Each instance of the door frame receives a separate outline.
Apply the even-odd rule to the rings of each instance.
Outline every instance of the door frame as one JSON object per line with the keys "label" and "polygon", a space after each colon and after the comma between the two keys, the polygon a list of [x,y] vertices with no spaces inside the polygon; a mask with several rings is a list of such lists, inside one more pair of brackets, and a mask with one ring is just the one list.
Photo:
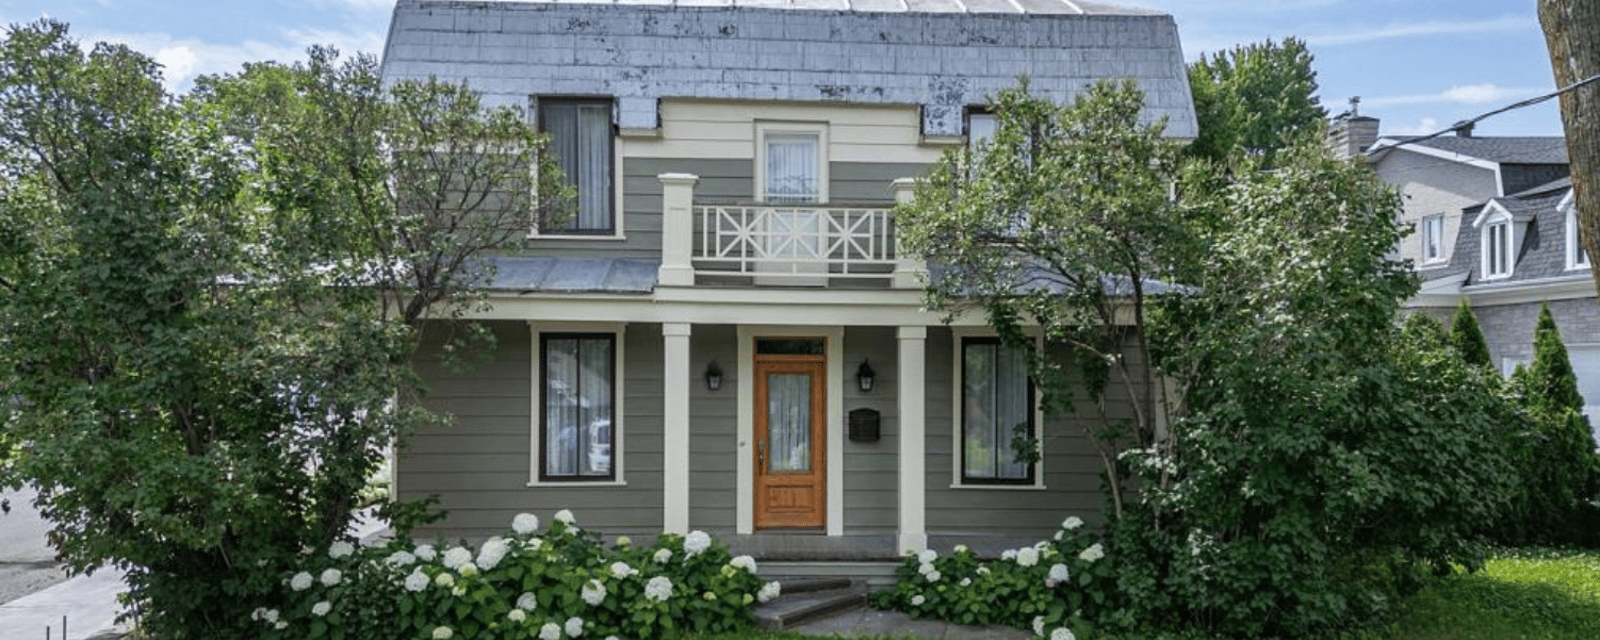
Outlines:
{"label": "door frame", "polygon": [[736,481],[735,486],[736,534],[754,534],[755,495],[754,490],[754,340],[758,337],[812,337],[825,339],[826,402],[824,463],[826,467],[824,534],[831,536],[844,536],[843,394],[844,364],[844,327],[838,326],[767,325],[738,325],[736,329],[738,350],[737,397]]}

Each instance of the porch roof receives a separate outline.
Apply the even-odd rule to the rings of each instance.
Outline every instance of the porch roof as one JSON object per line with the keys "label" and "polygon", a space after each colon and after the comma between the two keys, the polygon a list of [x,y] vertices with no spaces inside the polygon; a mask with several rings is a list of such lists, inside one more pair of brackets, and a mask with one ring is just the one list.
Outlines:
{"label": "porch roof", "polygon": [[491,259],[495,269],[494,276],[484,288],[493,291],[507,291],[524,293],[545,292],[568,293],[580,292],[589,293],[650,294],[656,286],[660,260],[643,258],[596,258],[528,256],[501,256]]}

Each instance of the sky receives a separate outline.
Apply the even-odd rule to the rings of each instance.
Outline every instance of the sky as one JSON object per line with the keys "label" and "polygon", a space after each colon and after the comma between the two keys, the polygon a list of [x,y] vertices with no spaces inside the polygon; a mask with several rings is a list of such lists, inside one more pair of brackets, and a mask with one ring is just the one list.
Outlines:
{"label": "sky", "polygon": [[[1273,38],[1297,37],[1306,41],[1313,55],[1321,103],[1333,115],[1349,109],[1348,98],[1360,96],[1360,114],[1379,118],[1383,135],[1413,135],[1434,132],[1449,125],[1555,89],[1534,0],[1108,0],[1113,3],[1159,10],[1174,15],[1187,59]],[[0,25],[29,22],[46,16],[69,23],[76,38],[124,43],[153,57],[165,67],[165,81],[177,92],[187,89],[196,75],[232,72],[248,61],[302,59],[309,44],[331,44],[346,52],[381,53],[394,0],[181,0],[162,2],[127,0],[0,0]],[[1555,99],[1483,120],[1476,129],[1476,135],[1561,135],[1561,122]]]}

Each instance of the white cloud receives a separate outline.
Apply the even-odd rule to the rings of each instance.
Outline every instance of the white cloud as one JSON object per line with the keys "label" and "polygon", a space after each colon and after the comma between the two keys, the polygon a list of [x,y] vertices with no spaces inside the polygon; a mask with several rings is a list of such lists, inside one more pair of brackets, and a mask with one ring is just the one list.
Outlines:
{"label": "white cloud", "polygon": [[163,81],[169,90],[185,91],[194,78],[200,75],[237,72],[247,62],[270,61],[289,62],[305,58],[305,49],[314,44],[330,44],[348,55],[359,51],[380,54],[384,39],[376,32],[349,32],[325,29],[303,28],[287,28],[280,31],[280,41],[272,42],[252,39],[239,42],[211,42],[195,38],[179,38],[164,32],[116,33],[88,33],[79,35],[84,41],[105,41],[124,44],[151,57],[163,66]]}
{"label": "white cloud", "polygon": [[154,54],[155,61],[163,67],[163,79],[169,91],[175,90],[178,84],[192,77],[198,59],[196,54],[190,47],[181,45],[161,49]]}
{"label": "white cloud", "polygon": [[1363,98],[1363,105],[1374,106],[1391,106],[1396,105],[1442,103],[1474,105],[1508,102],[1534,96],[1551,91],[1549,87],[1511,87],[1498,85],[1491,83],[1481,83],[1468,85],[1456,85],[1435,93]]}
{"label": "white cloud", "polygon": [[1437,120],[1432,117],[1423,117],[1413,126],[1401,125],[1397,126],[1388,124],[1383,125],[1383,135],[1406,136],[1414,136],[1430,134],[1439,131],[1440,127]]}
{"label": "white cloud", "polygon": [[1306,36],[1307,42],[1312,45],[1330,46],[1367,43],[1380,40],[1423,36],[1537,30],[1539,26],[1534,18],[1517,16],[1474,20],[1431,20],[1414,23],[1393,24],[1380,28],[1350,32]]}

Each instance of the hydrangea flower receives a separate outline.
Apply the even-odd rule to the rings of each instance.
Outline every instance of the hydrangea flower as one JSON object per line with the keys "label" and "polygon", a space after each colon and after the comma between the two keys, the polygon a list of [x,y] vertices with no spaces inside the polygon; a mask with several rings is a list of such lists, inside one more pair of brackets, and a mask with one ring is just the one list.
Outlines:
{"label": "hydrangea flower", "polygon": [[507,615],[509,620],[514,623],[520,623],[526,621],[526,612],[521,609],[512,609]]}
{"label": "hydrangea flower", "polygon": [[460,597],[464,596],[467,592],[466,585],[456,585],[451,591],[451,595],[455,597]]}
{"label": "hydrangea flower", "polygon": [[1053,588],[1060,584],[1067,582],[1070,576],[1069,569],[1065,564],[1057,563],[1050,567],[1046,581],[1047,587]]}
{"label": "hydrangea flower", "polygon": [[537,607],[537,595],[531,592],[524,592],[519,597],[515,605],[517,609],[527,611],[534,611]]}
{"label": "hydrangea flower", "polygon": [[925,601],[925,597],[920,594],[912,596],[911,603],[914,606],[921,606]]}
{"label": "hydrangea flower", "polygon": [[498,537],[492,537],[484,542],[479,552],[476,563],[483,571],[492,570],[506,556],[510,549],[504,540]]}
{"label": "hydrangea flower", "polygon": [[520,535],[528,535],[537,531],[539,527],[539,520],[536,515],[527,513],[519,513],[513,519],[512,524],[512,528],[514,532]]}
{"label": "hydrangea flower", "polygon": [[408,566],[416,562],[416,556],[409,552],[402,550],[393,553],[385,559],[388,563],[401,567]]}
{"label": "hydrangea flower", "polygon": [[1080,552],[1079,558],[1089,562],[1093,562],[1104,557],[1104,551],[1101,543],[1096,543]]}
{"label": "hydrangea flower", "polygon": [[449,549],[443,555],[443,563],[445,567],[454,570],[458,569],[463,565],[471,561],[472,557],[471,551],[463,547],[456,546]]}
{"label": "hydrangea flower", "polygon": [[717,596],[715,592],[711,591],[707,591],[702,594],[703,599],[709,601],[713,601],[717,600]]}
{"label": "hydrangea flower", "polygon": [[935,570],[926,574],[925,577],[929,582],[938,582],[942,577],[941,572]]}
{"label": "hydrangea flower", "polygon": [[598,606],[604,601],[607,595],[607,591],[604,586],[599,580],[591,579],[581,588],[581,596],[583,600],[591,606]]}
{"label": "hydrangea flower", "polygon": [[986,566],[979,566],[976,571],[979,575],[987,575],[990,573],[990,569]]}
{"label": "hydrangea flower", "polygon": [[760,602],[765,603],[777,597],[781,594],[781,584],[775,581],[771,581],[764,584],[758,592],[757,597]]}
{"label": "hydrangea flower", "polygon": [[963,544],[957,544],[953,549],[954,553],[959,554],[963,554],[969,552],[969,548]]}
{"label": "hydrangea flower", "polygon": [[570,526],[575,524],[575,518],[571,511],[567,509],[563,509],[554,514],[553,519],[564,524]]}
{"label": "hydrangea flower", "polygon": [[624,562],[619,561],[613,563],[609,569],[613,578],[620,580],[625,579],[637,573],[638,572]]}
{"label": "hydrangea flower", "polygon": [[426,588],[430,581],[427,575],[423,573],[419,570],[414,571],[406,577],[403,584],[405,589],[410,592],[419,592]]}
{"label": "hydrangea flower", "polygon": [[553,622],[546,622],[541,628],[539,636],[543,640],[559,640],[561,636],[561,626]]}
{"label": "hydrangea flower", "polygon": [[931,549],[927,549],[920,551],[917,555],[918,561],[924,564],[928,564],[933,562],[937,559],[938,555],[936,551]]}
{"label": "hydrangea flower", "polygon": [[665,564],[672,558],[673,553],[670,549],[662,548],[656,551],[654,555],[654,562],[661,564]]}
{"label": "hydrangea flower", "polygon": [[615,542],[616,546],[621,547],[626,547],[631,545],[631,539],[627,536],[618,536]]}
{"label": "hydrangea flower", "polygon": [[645,595],[647,599],[658,601],[665,601],[673,595],[673,586],[670,579],[665,576],[657,576],[650,579],[647,583],[645,589]]}
{"label": "hydrangea flower", "polygon": [[1063,521],[1061,527],[1066,530],[1076,530],[1084,525],[1084,521],[1080,518],[1076,516],[1070,516]]}
{"label": "hydrangea flower", "polygon": [[447,626],[438,626],[433,629],[432,634],[432,638],[435,640],[450,640],[454,635],[453,630]]}
{"label": "hydrangea flower", "polygon": [[336,541],[330,545],[328,552],[329,557],[335,559],[351,555],[354,550],[353,545],[345,541]]}
{"label": "hydrangea flower", "polygon": [[1053,535],[1053,539],[1060,542],[1063,538],[1064,531],[1058,530]]}
{"label": "hydrangea flower", "polygon": [[413,552],[418,559],[424,562],[432,562],[438,556],[435,549],[432,545],[424,544],[416,547]]}
{"label": "hydrangea flower", "polygon": [[1044,616],[1035,616],[1032,621],[1032,625],[1031,626],[1035,636],[1042,637],[1045,635],[1045,624],[1046,622]]}
{"label": "hydrangea flower", "polygon": [[1075,636],[1071,630],[1062,626],[1052,631],[1050,638],[1050,640],[1076,640]]}
{"label": "hydrangea flower", "polygon": [[334,568],[330,568],[323,571],[318,580],[325,586],[331,587],[339,584],[342,579],[342,572],[338,569]]}
{"label": "hydrangea flower", "polygon": [[293,591],[302,591],[312,586],[314,578],[309,572],[302,571],[294,575],[290,580],[290,586]]}
{"label": "hydrangea flower", "polygon": [[331,603],[327,601],[319,601],[313,605],[311,611],[313,615],[318,617],[326,615],[331,609]]}
{"label": "hydrangea flower", "polygon": [[564,628],[567,634],[571,637],[575,638],[581,636],[583,632],[583,620],[578,617],[570,617],[566,622]]}
{"label": "hydrangea flower", "polygon": [[279,621],[279,611],[276,609],[268,609],[263,612],[262,619],[269,623],[275,623]]}
{"label": "hydrangea flower", "polygon": [[1014,560],[1017,556],[1017,550],[1011,549],[1007,549],[1002,552],[1001,558],[1004,560]]}
{"label": "hydrangea flower", "polygon": [[683,546],[686,555],[691,557],[703,552],[708,549],[711,543],[711,537],[703,531],[697,530],[690,532],[685,538]]}
{"label": "hydrangea flower", "polygon": [[458,568],[458,572],[464,577],[475,575],[479,573],[478,567],[473,562],[468,562],[463,564]]}
{"label": "hydrangea flower", "polygon": [[756,561],[750,555],[742,555],[734,558],[730,561],[729,565],[753,574],[757,572],[757,568]]}
{"label": "hydrangea flower", "polygon": [[1034,566],[1038,563],[1039,557],[1039,553],[1037,549],[1029,547],[1018,550],[1015,558],[1018,565],[1024,567],[1029,567]]}
{"label": "hydrangea flower", "polygon": [[543,541],[538,538],[533,538],[524,542],[524,548],[531,551],[537,551],[541,549],[543,545]]}
{"label": "hydrangea flower", "polygon": [[971,582],[971,578],[963,578],[959,584],[963,587],[970,586]]}
{"label": "hydrangea flower", "polygon": [[267,610],[265,607],[258,607],[252,611],[251,616],[251,621],[261,621],[264,617]]}
{"label": "hydrangea flower", "polygon": [[280,620],[274,623],[274,630],[281,630],[286,629],[288,625],[287,621]]}
{"label": "hydrangea flower", "polygon": [[452,574],[442,572],[436,576],[434,580],[434,584],[439,587],[452,587],[454,584],[454,578]]}
{"label": "hydrangea flower", "polygon": [[918,573],[925,576],[935,571],[935,566],[929,563],[924,563],[919,565],[918,569]]}

